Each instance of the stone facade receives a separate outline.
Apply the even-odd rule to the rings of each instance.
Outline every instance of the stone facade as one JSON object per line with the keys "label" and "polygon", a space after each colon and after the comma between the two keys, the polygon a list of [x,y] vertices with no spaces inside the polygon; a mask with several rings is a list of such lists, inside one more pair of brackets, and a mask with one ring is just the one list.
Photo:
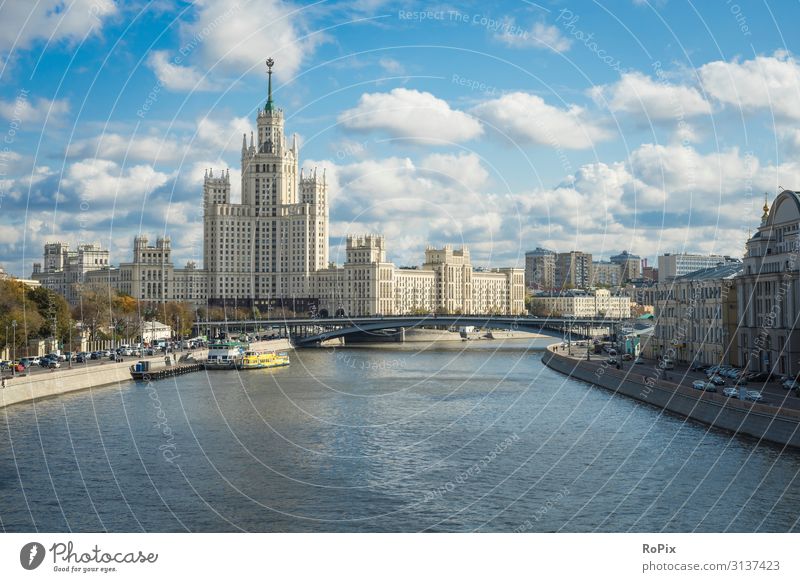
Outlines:
{"label": "stone facade", "polygon": [[69,303],[73,304],[77,302],[80,296],[81,287],[85,281],[87,273],[97,270],[109,268],[109,250],[101,248],[97,243],[79,245],[76,251],[70,250],[68,243],[60,242],[51,242],[44,245],[43,261],[44,269],[41,263],[34,263],[31,279],[38,281],[41,285],[62,295]]}
{"label": "stone facade", "polygon": [[501,314],[524,314],[524,273],[522,269],[511,268],[480,271],[473,269],[468,248],[455,249],[450,246],[425,249],[425,263],[419,268],[399,268],[386,260],[385,239],[379,235],[349,235],[346,242],[346,261],[342,267],[333,266],[312,273],[311,286],[319,300],[318,308],[321,315],[341,315],[358,316],[382,314],[391,315],[420,313]]}
{"label": "stone facade", "polygon": [[800,193],[786,190],[779,194],[770,209],[765,205],[761,224],[756,233],[747,241],[743,272],[736,280],[738,299],[738,364],[752,370],[767,371],[794,376],[800,373],[800,329],[797,324],[800,313],[800,280],[798,256],[800,252]]}
{"label": "stone facade", "polygon": [[728,309],[730,289],[735,286],[735,277],[742,272],[743,267],[740,261],[697,271],[656,285],[654,306],[655,330],[644,353],[651,357],[666,357],[681,362],[692,362],[705,365],[728,363],[728,347],[731,340]]}
{"label": "stone facade", "polygon": [[556,293],[539,293],[532,298],[533,310],[535,315],[554,316],[595,317],[602,316],[615,319],[631,317],[631,302],[629,297],[624,295],[612,295],[607,289],[597,289],[593,291],[573,290]]}

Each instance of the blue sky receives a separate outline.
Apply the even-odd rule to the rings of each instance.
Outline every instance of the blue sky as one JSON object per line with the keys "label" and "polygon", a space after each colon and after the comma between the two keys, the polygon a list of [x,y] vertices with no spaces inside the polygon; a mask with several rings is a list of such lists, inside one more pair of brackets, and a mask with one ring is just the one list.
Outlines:
{"label": "blue sky", "polygon": [[607,258],[625,248],[649,258],[680,250],[741,255],[748,230],[758,225],[765,191],[773,199],[779,187],[800,189],[800,73],[794,29],[800,10],[795,2],[686,2],[676,0],[595,2],[386,2],[382,1],[293,3],[264,0],[113,2],[109,0],[44,0],[35,4],[6,1],[0,10],[0,265],[19,275],[28,275],[45,241],[98,242],[112,249],[112,263],[129,260],[134,234],[171,234],[177,262],[202,259],[202,181],[205,168],[229,169],[237,193],[241,136],[252,129],[255,111],[266,99],[265,58],[275,58],[275,100],[285,110],[287,133],[300,136],[302,166],[325,168],[331,191],[332,259],[344,234],[379,231],[387,236],[389,257],[399,264],[419,264],[426,244],[468,244],[477,266],[522,265],[525,251],[540,245],[560,251],[579,249]]}

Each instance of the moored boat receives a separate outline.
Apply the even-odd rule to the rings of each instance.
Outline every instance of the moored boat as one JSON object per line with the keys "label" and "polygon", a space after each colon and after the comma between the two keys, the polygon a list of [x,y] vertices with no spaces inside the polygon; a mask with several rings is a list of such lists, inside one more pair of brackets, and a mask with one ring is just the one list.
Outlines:
{"label": "moored boat", "polygon": [[258,369],[279,367],[284,366],[288,366],[290,362],[288,354],[284,352],[277,353],[270,351],[261,352],[257,351],[246,351],[243,357],[240,366],[241,369]]}
{"label": "moored boat", "polygon": [[245,353],[249,344],[233,341],[212,342],[208,348],[208,355],[205,364],[205,369],[234,369],[240,367]]}

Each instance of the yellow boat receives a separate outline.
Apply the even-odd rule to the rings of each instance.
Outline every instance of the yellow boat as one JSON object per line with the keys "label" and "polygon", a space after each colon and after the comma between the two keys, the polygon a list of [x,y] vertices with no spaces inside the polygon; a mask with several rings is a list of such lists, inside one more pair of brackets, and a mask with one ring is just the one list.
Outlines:
{"label": "yellow boat", "polygon": [[284,366],[288,366],[290,362],[288,354],[284,353],[248,351],[244,354],[239,367],[242,369],[254,369],[271,368]]}

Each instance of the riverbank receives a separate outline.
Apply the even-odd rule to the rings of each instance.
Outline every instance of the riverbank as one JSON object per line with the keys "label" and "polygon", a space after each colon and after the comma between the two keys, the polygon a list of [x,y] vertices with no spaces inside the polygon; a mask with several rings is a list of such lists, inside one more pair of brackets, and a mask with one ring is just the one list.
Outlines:
{"label": "riverbank", "polygon": [[[122,362],[104,360],[100,362],[90,361],[83,364],[75,363],[72,368],[62,368],[5,379],[5,388],[0,389],[0,409],[15,404],[53,397],[63,394],[125,382],[131,381],[130,366],[139,361],[149,361],[153,372],[165,367],[165,355],[143,358],[127,358]],[[262,351],[283,351],[291,349],[291,343],[286,339],[252,342],[251,349]],[[189,352],[175,352],[180,363],[189,355],[197,362],[205,360],[208,353],[206,349]]]}
{"label": "riverbank", "polygon": [[690,379],[670,371],[670,380],[665,379],[663,371],[653,366],[633,366],[629,364],[621,370],[605,363],[605,359],[595,356],[595,360],[585,361],[585,354],[572,356],[557,351],[558,343],[547,347],[542,359],[543,363],[553,369],[574,379],[578,379],[713,427],[782,445],[800,448],[800,409],[756,403],[727,397],[722,394],[699,391],[692,388]]}

